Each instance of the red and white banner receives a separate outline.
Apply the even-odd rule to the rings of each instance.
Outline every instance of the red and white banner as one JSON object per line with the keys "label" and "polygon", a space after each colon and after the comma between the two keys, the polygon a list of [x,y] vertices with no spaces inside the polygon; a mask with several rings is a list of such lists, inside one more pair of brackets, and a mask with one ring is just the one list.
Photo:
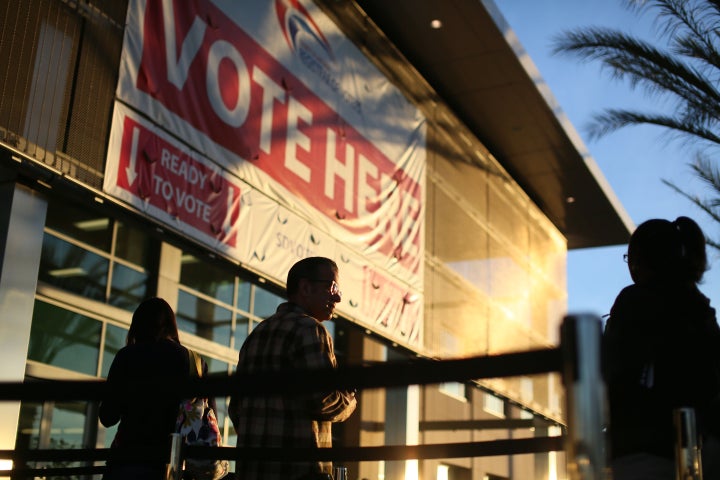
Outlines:
{"label": "red and white banner", "polygon": [[112,159],[107,165],[104,182],[104,190],[132,204],[142,211],[160,220],[216,249],[225,251],[238,248],[237,230],[242,190],[239,179],[232,177],[215,164],[175,140],[158,128],[120,104],[115,105],[109,149]]}
{"label": "red and white banner", "polygon": [[[419,112],[310,0],[182,0],[130,0],[117,95],[122,102],[151,120],[142,122],[118,103],[107,167],[105,189],[138,206],[163,221],[170,222],[215,248],[231,253],[242,262],[267,262],[270,254],[281,257],[255,267],[281,282],[296,256],[320,255],[333,256],[340,250],[352,252],[364,260],[362,270],[370,273],[349,275],[370,284],[374,275],[398,287],[388,305],[361,309],[364,322],[384,324],[398,324],[418,302],[406,299],[422,296],[424,239],[425,121]],[[149,131],[159,140],[175,136],[188,145],[157,154],[143,137]],[[239,189],[210,195],[209,170]],[[121,171],[133,162],[147,183],[139,191]],[[314,239],[332,239],[335,249],[319,248],[303,236],[310,228]],[[287,224],[272,242],[268,228],[287,212]],[[256,201],[240,205],[235,193]],[[155,162],[140,166],[143,155],[155,158]],[[136,135],[140,156],[132,154]]]}

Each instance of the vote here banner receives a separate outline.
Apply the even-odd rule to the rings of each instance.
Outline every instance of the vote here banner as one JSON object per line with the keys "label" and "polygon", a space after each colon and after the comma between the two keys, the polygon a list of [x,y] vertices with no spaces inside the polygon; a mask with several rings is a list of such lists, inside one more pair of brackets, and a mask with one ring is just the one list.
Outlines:
{"label": "vote here banner", "polygon": [[318,215],[316,222],[326,227],[332,235],[369,255],[372,260],[384,264],[390,273],[416,286],[422,286],[425,153],[425,118],[313,2],[305,0],[221,1],[199,0],[130,0],[117,97],[248,183],[305,215]]}
{"label": "vote here banner", "polygon": [[[412,291],[414,299],[423,289],[426,144],[424,116],[311,0],[130,0],[117,89],[118,105],[127,106],[152,125],[217,167],[244,188],[250,188],[359,255],[367,267],[397,286],[388,302],[401,307],[389,310],[381,305],[371,311],[381,315],[417,315],[416,306],[422,306],[422,300],[402,307],[401,292]],[[256,261],[263,256],[254,246],[250,259],[246,255],[249,245],[229,245],[250,239],[231,235],[247,213],[254,223],[242,227],[252,231],[275,220],[262,216],[272,208],[240,213],[236,224],[219,226],[217,218],[206,225],[206,216],[215,214],[212,207],[206,207],[202,196],[181,194],[183,188],[202,188],[203,178],[187,164],[175,163],[167,156],[151,199],[143,201],[150,212],[213,240],[215,248],[231,249],[238,262]],[[105,190],[130,198],[139,193],[119,182],[126,180],[115,162],[125,157],[109,149]],[[284,249],[284,260],[253,266],[272,278],[284,278],[277,269],[289,263],[294,249]],[[127,125],[114,122],[112,136],[133,139]],[[366,283],[369,275],[357,276]]]}

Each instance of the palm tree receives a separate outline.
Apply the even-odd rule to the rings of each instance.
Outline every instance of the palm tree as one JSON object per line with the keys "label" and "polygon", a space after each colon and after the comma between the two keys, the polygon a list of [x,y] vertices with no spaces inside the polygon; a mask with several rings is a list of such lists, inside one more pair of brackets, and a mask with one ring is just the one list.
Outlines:
{"label": "palm tree", "polygon": [[[710,187],[712,193],[706,199],[688,193],[671,182],[663,179],[666,184],[692,202],[720,223],[720,172],[712,159],[715,148],[720,148],[720,13],[720,0],[623,0],[627,7],[640,13],[650,11],[655,14],[660,47],[616,29],[592,27],[565,31],[554,39],[553,52],[570,55],[585,61],[599,61],[614,79],[628,80],[630,85],[662,99],[670,108],[664,111],[648,112],[626,109],[609,108],[593,116],[588,128],[590,138],[599,138],[624,127],[643,124],[659,126],[674,133],[675,137],[695,146],[695,156],[690,165],[694,173]],[[720,242],[708,240],[710,245],[720,251]]]}
{"label": "palm tree", "polygon": [[[689,193],[668,180],[663,180],[663,182],[675,191],[689,200],[701,209],[716,222],[720,225],[720,172],[707,156],[701,154],[697,154],[694,162],[690,165],[696,176],[709,186],[713,193],[711,197],[707,198],[701,198],[695,195]],[[707,237],[706,241],[708,245],[719,251],[720,251],[720,242]]]}

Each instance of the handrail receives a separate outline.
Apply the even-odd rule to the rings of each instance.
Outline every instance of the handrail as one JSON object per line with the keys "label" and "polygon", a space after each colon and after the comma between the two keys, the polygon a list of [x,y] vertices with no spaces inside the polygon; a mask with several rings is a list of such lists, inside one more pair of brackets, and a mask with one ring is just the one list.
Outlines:
{"label": "handrail", "polygon": [[[149,388],[162,391],[182,398],[199,395],[213,397],[235,394],[259,395],[285,393],[297,393],[336,389],[361,389],[394,387],[410,385],[423,385],[454,381],[461,381],[537,374],[563,370],[563,352],[559,347],[496,355],[447,360],[421,360],[365,366],[347,366],[332,370],[292,370],[259,374],[213,374],[179,383],[171,381],[156,381],[123,386],[121,391],[136,390],[141,393]],[[0,382],[0,401],[89,400],[100,400],[106,396],[108,387],[104,380],[44,380],[28,382]]]}
{"label": "handrail", "polygon": [[[568,470],[571,480],[599,480],[606,477],[603,435],[593,438],[603,428],[604,400],[603,384],[599,366],[600,320],[595,315],[567,316],[563,321],[561,348],[546,349],[453,360],[423,360],[358,367],[346,367],[335,370],[315,370],[275,372],[258,375],[211,375],[179,384],[156,382],[151,385],[123,386],[123,394],[160,388],[165,392],[182,398],[193,396],[226,396],[231,394],[260,395],[356,388],[361,389],[433,384],[451,381],[462,381],[553,372],[562,372],[566,392],[569,429],[565,437],[545,437],[450,444],[372,447],[336,447],[331,449],[199,447],[183,447],[182,456],[219,459],[260,458],[288,458],[355,461],[396,460],[508,455],[566,450],[568,458]],[[13,382],[0,383],[0,401],[19,400],[98,400],[111,393],[104,381],[68,381],[56,380],[21,383]],[[47,459],[64,452],[63,461],[73,457],[72,450],[41,450],[14,452],[0,450],[0,458],[21,459],[25,461]],[[124,455],[130,450],[108,449],[88,449],[82,461],[102,459],[104,455]],[[175,455],[170,467],[179,470],[180,456]],[[0,471],[0,476],[19,473],[20,469]],[[49,469],[35,469],[46,476]],[[69,467],[76,469],[99,467]],[[26,473],[34,469],[21,469]]]}
{"label": "handrail", "polygon": [[676,442],[675,454],[676,468],[676,480],[702,480],[703,476],[702,468],[701,447],[698,443],[696,419],[694,408],[683,407],[673,410],[673,419],[675,428]]}
{"label": "handrail", "polygon": [[606,425],[605,410],[606,395],[601,368],[601,341],[602,333],[601,324],[592,314],[568,318],[561,326],[561,343],[567,355],[564,362],[563,379],[565,385],[568,426],[568,440],[566,447],[568,473],[570,480],[598,480],[610,477],[607,461],[607,453],[604,429]]}
{"label": "handrail", "polygon": [[[183,448],[184,456],[191,456],[196,458],[233,460],[244,459],[267,460],[281,458],[289,460],[326,461],[342,461],[355,462],[384,460],[389,461],[420,459],[460,458],[538,453],[563,450],[566,437],[558,436],[455,443],[414,445],[369,446],[363,447],[337,447],[320,449],[312,448],[249,448],[237,449],[233,447],[195,447],[187,446]],[[63,452],[73,452],[72,459],[81,460],[83,452],[90,455],[98,451],[91,449],[82,450],[38,450],[27,452],[21,458],[26,461],[41,460],[69,459],[61,457]],[[23,469],[21,473],[31,475],[47,474],[47,469]],[[13,450],[1,450],[0,458],[13,458]],[[10,475],[13,470],[0,471],[0,476]],[[102,460],[102,456],[93,455],[91,460]],[[26,454],[37,451],[37,455]],[[64,467],[69,469],[86,467]],[[106,453],[110,449],[101,449]],[[16,468],[15,475],[20,471]]]}

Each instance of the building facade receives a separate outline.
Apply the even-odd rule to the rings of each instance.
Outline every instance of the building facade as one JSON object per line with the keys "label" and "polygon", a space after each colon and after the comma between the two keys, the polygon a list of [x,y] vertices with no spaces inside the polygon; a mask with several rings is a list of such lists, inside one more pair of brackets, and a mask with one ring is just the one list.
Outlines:
{"label": "building facade", "polygon": [[[562,139],[543,154],[553,173],[532,176],[547,165],[538,160],[523,166],[506,129],[491,130],[508,121],[508,112],[486,116],[484,123],[464,114],[439,68],[428,67],[427,58],[403,45],[407,36],[421,37],[404,26],[425,23],[416,10],[400,15],[370,1],[263,0],[254,2],[153,0],[11,0],[0,6],[0,58],[7,67],[0,75],[0,303],[1,381],[104,378],[115,353],[123,346],[133,309],[147,296],[163,296],[176,310],[183,343],[203,355],[212,372],[232,373],[242,341],[282,301],[285,273],[297,259],[316,254],[337,260],[344,297],[330,328],[341,364],[455,358],[556,346],[559,324],[566,310],[566,257],[568,248],[619,243],[628,235],[630,223],[597,172],[584,163],[570,132],[557,122],[519,115],[543,136]],[[361,392],[357,414],[336,430],[337,445],[364,446],[463,442],[560,434],[563,419],[562,386],[556,374]],[[0,403],[0,449],[109,447],[114,431],[99,426],[94,402],[47,402]],[[563,456],[552,452],[521,456],[350,464],[351,478],[468,480],[515,478],[563,478]],[[454,11],[425,13],[491,21],[488,43],[499,43],[496,54],[526,76],[516,80],[515,93],[535,92],[521,103],[552,111],[503,35],[504,24],[489,2],[442,2]],[[219,420],[227,446],[235,443],[224,400],[218,398]],[[571,197],[564,181],[591,185]],[[447,421],[467,421],[468,428],[454,431],[442,426]],[[472,427],[480,420],[496,420],[491,429]],[[446,46],[448,55],[463,49],[460,43]],[[507,420],[528,420],[521,429]]]}

